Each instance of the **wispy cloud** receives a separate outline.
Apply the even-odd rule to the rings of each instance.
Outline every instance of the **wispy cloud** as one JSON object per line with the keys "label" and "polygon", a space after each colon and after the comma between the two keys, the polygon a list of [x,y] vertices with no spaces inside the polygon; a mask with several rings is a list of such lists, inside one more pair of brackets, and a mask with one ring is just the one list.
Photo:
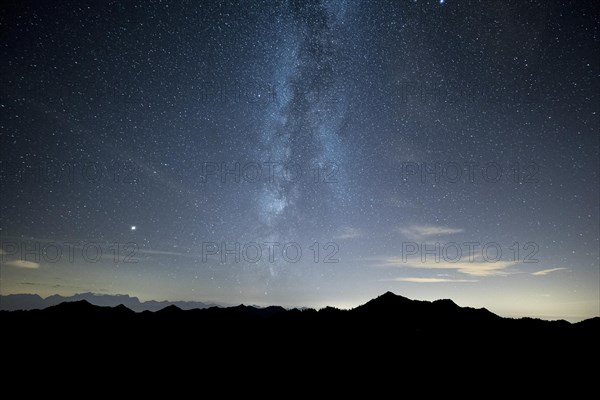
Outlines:
{"label": "wispy cloud", "polygon": [[400,257],[391,257],[384,260],[379,266],[390,267],[404,267],[424,269],[433,269],[454,270],[460,273],[479,277],[509,275],[505,270],[516,264],[516,262],[506,261],[501,261],[489,262],[476,260],[472,261],[464,261],[454,262],[442,261],[436,262],[435,260],[423,261],[419,258],[408,259],[404,260]]}
{"label": "wispy cloud", "polygon": [[402,234],[408,238],[414,240],[421,240],[436,236],[446,235],[459,233],[464,232],[464,229],[458,228],[453,228],[445,226],[427,225],[412,225],[408,227],[403,227],[399,229]]}
{"label": "wispy cloud", "polygon": [[565,270],[568,268],[564,268],[560,267],[562,268],[554,268],[542,270],[531,273],[531,275],[540,276],[548,275],[549,274],[558,271]]}
{"label": "wispy cloud", "polygon": [[183,252],[166,251],[158,250],[144,249],[140,249],[136,251],[140,254],[155,255],[168,255],[177,256],[192,257],[196,257],[200,258],[202,254],[193,253],[189,251]]}
{"label": "wispy cloud", "polygon": [[38,269],[40,266],[40,264],[35,262],[28,261],[22,260],[13,260],[5,263],[5,265],[24,269]]}
{"label": "wispy cloud", "polygon": [[388,281],[408,282],[417,283],[467,283],[478,282],[478,280],[464,279],[458,279],[438,278],[434,278],[412,277],[405,277],[401,278],[397,278],[389,279]]}
{"label": "wispy cloud", "polygon": [[351,239],[361,237],[363,234],[361,230],[357,228],[349,227],[351,226],[347,226],[339,229],[335,237],[333,238],[338,239]]}

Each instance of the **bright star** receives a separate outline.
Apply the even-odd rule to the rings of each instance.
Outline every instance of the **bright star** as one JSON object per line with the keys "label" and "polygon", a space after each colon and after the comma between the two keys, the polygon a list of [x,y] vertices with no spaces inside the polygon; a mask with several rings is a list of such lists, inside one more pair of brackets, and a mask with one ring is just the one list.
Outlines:
{"label": "bright star", "polygon": [[131,226],[131,230],[134,231],[136,230],[136,226]]}

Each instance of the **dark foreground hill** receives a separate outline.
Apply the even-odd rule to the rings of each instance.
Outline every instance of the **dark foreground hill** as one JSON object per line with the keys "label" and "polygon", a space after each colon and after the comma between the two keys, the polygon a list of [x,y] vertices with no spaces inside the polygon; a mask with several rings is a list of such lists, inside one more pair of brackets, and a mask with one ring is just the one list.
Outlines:
{"label": "dark foreground hill", "polygon": [[[507,364],[511,375],[533,372],[576,374],[582,378],[593,371],[583,367],[582,359],[597,360],[600,317],[573,324],[568,322],[502,318],[486,310],[460,307],[450,300],[440,300],[432,302],[411,300],[389,292],[352,310],[339,310],[334,308],[289,310],[279,307],[258,308],[241,305],[236,307],[184,310],[172,305],[156,312],[135,312],[121,305],[116,307],[98,307],[86,301],[67,302],[41,310],[0,312],[4,346],[14,346],[24,353],[19,360],[30,360],[31,355],[46,360],[67,360],[74,363],[84,363],[89,360],[101,360],[122,363],[163,363],[164,358],[174,363],[183,359],[228,371],[241,365],[252,368],[254,362],[266,363],[276,369],[291,363],[307,363],[319,368],[378,368],[384,365],[393,365],[400,370],[409,369],[413,372],[431,373],[441,368],[449,373],[461,371],[465,379],[472,374],[483,374],[486,368],[502,369]],[[462,371],[463,365],[469,365],[469,370]]]}
{"label": "dark foreground hill", "polygon": [[263,308],[242,305],[224,308],[217,307],[183,310],[175,305],[170,305],[155,312],[135,312],[123,305],[108,307],[93,305],[85,300],[66,302],[40,310],[18,311],[0,311],[2,321],[12,326],[11,331],[23,330],[22,334],[27,334],[26,328],[35,327],[38,334],[42,329],[46,335],[65,330],[70,332],[86,329],[88,335],[97,335],[103,332],[133,332],[143,330],[145,337],[159,331],[164,337],[192,335],[196,337],[219,338],[231,335],[241,339],[265,333],[273,340],[277,340],[277,333],[291,336],[304,334],[303,340],[335,333],[341,335],[338,341],[355,337],[403,338],[421,342],[431,340],[442,345],[451,339],[461,342],[484,343],[494,338],[510,341],[535,340],[539,342],[553,338],[585,340],[600,337],[600,318],[594,318],[574,324],[564,321],[548,321],[528,318],[516,319],[502,318],[485,309],[477,309],[459,306],[450,300],[424,301],[413,300],[388,292],[352,310],[341,310],[329,307],[317,311],[312,309],[290,310],[275,306]]}

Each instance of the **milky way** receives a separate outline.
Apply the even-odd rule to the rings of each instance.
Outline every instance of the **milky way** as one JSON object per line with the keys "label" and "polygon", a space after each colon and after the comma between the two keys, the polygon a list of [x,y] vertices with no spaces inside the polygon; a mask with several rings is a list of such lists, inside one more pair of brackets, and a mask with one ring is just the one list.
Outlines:
{"label": "milky way", "polygon": [[279,44],[284,50],[278,57],[272,82],[273,88],[273,103],[266,114],[263,128],[260,133],[260,151],[258,158],[262,164],[274,163],[275,179],[262,189],[257,200],[260,221],[270,236],[268,240],[280,240],[282,235],[288,240],[298,234],[297,229],[302,219],[311,218],[310,209],[317,207],[332,207],[332,201],[339,190],[334,187],[346,165],[342,164],[346,157],[341,129],[346,117],[347,93],[344,93],[342,76],[347,64],[344,39],[341,34],[349,12],[346,4],[328,6],[320,3],[286,5],[281,11],[281,19],[277,29],[283,39]]}

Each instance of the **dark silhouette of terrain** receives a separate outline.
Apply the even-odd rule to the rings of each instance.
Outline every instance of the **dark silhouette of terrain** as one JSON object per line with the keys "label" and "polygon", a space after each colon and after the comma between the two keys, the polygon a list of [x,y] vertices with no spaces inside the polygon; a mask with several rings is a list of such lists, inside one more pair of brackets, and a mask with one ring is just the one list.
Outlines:
{"label": "dark silhouette of terrain", "polygon": [[[465,334],[482,336],[498,336],[500,332],[518,332],[521,338],[538,333],[549,335],[559,334],[585,336],[589,333],[600,333],[600,318],[596,317],[574,324],[563,320],[549,321],[529,318],[513,319],[500,317],[484,308],[478,309],[457,306],[452,300],[423,301],[413,300],[388,292],[351,310],[340,310],[329,306],[318,311],[311,309],[286,309],[275,306],[263,308],[241,305],[233,307],[208,307],[202,303],[203,308],[183,309],[177,304],[166,302],[155,303],[168,305],[154,312],[147,311],[137,312],[122,304],[112,307],[93,305],[86,299],[67,301],[39,310],[17,311],[0,311],[3,321],[17,322],[21,325],[32,323],[49,323],[58,328],[71,324],[86,325],[99,330],[117,328],[131,328],[158,325],[168,322],[171,332],[180,328],[204,327],[203,335],[221,331],[225,328],[252,328],[258,330],[266,329],[270,331],[285,330],[301,331],[316,327],[346,332],[346,335],[361,331],[367,334],[374,331],[381,337],[389,336],[422,338],[427,337],[438,337],[442,334],[447,337]],[[94,296],[110,303],[116,299],[129,300],[130,296]]]}
{"label": "dark silhouette of terrain", "polygon": [[[330,307],[319,310],[309,309],[260,308],[242,305],[225,308],[213,307],[186,311],[172,304],[156,312],[135,312],[124,306],[108,307],[95,306],[86,301],[65,302],[42,310],[16,311],[0,311],[3,330],[2,342],[26,352],[17,360],[27,363],[31,358],[49,360],[120,360],[126,364],[148,362],[156,368],[174,368],[181,359],[191,359],[225,373],[242,365],[246,368],[256,368],[254,361],[260,360],[276,369],[300,362],[316,366],[323,371],[333,368],[380,368],[384,365],[398,365],[398,371],[387,369],[386,374],[393,375],[408,368],[413,373],[458,373],[466,378],[474,374],[485,375],[488,367],[498,371],[508,364],[511,376],[532,373],[576,374],[579,380],[594,372],[579,361],[583,358],[597,359],[600,318],[596,317],[574,324],[564,321],[547,321],[527,318],[519,319],[502,318],[485,309],[461,307],[450,300],[416,301],[388,292],[352,310],[340,310]],[[460,369],[457,363],[470,366],[468,371]]]}

